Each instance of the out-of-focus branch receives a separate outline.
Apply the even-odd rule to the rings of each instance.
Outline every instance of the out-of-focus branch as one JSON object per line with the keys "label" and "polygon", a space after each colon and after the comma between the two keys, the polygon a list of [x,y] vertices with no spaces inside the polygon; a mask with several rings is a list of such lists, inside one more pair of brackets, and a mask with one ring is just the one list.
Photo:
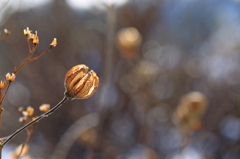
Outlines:
{"label": "out-of-focus branch", "polygon": [[98,150],[100,146],[101,140],[102,139],[101,136],[103,130],[105,118],[106,109],[104,106],[106,105],[107,97],[107,89],[108,91],[111,83],[111,79],[113,67],[114,48],[115,36],[116,15],[116,10],[114,5],[110,6],[106,6],[107,10],[107,18],[106,16],[107,24],[107,34],[105,54],[103,64],[104,64],[103,69],[102,75],[101,77],[102,81],[101,86],[99,91],[100,97],[99,95],[98,105],[101,109],[101,113],[100,122],[98,128],[98,136],[95,145],[95,150]]}

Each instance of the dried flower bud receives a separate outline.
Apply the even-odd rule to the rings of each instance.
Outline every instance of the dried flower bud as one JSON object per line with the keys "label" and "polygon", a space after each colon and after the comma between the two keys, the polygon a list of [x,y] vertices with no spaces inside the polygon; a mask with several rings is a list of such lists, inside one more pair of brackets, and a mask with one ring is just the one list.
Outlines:
{"label": "dried flower bud", "polygon": [[29,36],[31,34],[31,30],[29,30],[28,26],[27,28],[23,30],[24,34],[24,35]]}
{"label": "dried flower bud", "polygon": [[26,111],[22,111],[23,116],[26,116],[24,117],[28,116],[28,112]]}
{"label": "dried flower bud", "polygon": [[12,81],[11,82],[15,80],[16,76],[13,72],[12,75],[9,73],[6,74],[6,78],[8,81]]}
{"label": "dried flower bud", "polygon": [[50,45],[50,46],[55,47],[56,47],[57,43],[57,39],[55,38],[54,38]]}
{"label": "dried flower bud", "polygon": [[28,114],[28,116],[32,116],[34,112],[34,108],[33,108],[29,106],[30,107],[27,107],[26,111]]}
{"label": "dried flower bud", "polygon": [[38,43],[39,45],[39,39],[37,35],[35,35],[33,39],[33,44],[37,45]]}
{"label": "dried flower bud", "polygon": [[0,90],[4,89],[5,88],[7,84],[6,81],[0,81]]}
{"label": "dried flower bud", "polygon": [[19,122],[22,122],[27,120],[27,118],[28,117],[24,116],[19,118]]}
{"label": "dried flower bud", "polygon": [[33,40],[35,38],[35,34],[30,33],[28,36],[28,38]]}
{"label": "dried flower bud", "polygon": [[43,104],[39,107],[40,111],[44,112],[48,112],[46,111],[50,110],[50,105],[48,104]]}
{"label": "dried flower bud", "polygon": [[85,65],[81,64],[75,66],[68,71],[65,77],[65,85],[66,91],[65,95],[70,99],[77,98],[84,99],[89,97],[93,95],[96,91],[98,87],[99,82],[99,78],[98,77],[94,71],[92,71],[86,72],[88,71],[88,67]]}
{"label": "dried flower bud", "polygon": [[7,34],[11,34],[11,32],[6,29],[4,29],[4,33]]}
{"label": "dried flower bud", "polygon": [[21,106],[21,107],[18,108],[18,111],[21,112],[25,109]]}

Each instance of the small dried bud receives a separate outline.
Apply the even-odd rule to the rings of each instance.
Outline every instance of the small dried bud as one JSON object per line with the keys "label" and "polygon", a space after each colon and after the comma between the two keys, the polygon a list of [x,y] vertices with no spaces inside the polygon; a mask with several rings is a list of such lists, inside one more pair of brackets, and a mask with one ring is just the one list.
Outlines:
{"label": "small dried bud", "polygon": [[19,122],[22,122],[27,120],[27,117],[25,115],[24,117],[20,117],[19,120]]}
{"label": "small dried bud", "polygon": [[12,81],[11,82],[15,80],[16,76],[13,72],[12,75],[9,73],[6,74],[6,78],[8,81]]}
{"label": "small dried bud", "polygon": [[0,90],[4,89],[5,88],[7,84],[6,81],[0,81]]}
{"label": "small dried bud", "polygon": [[11,34],[11,32],[6,29],[4,29],[4,33],[7,34]]}
{"label": "small dried bud", "polygon": [[24,35],[28,36],[32,33],[31,32],[28,27],[27,28],[23,30],[24,34]]}
{"label": "small dried bud", "polygon": [[22,112],[24,108],[22,106],[17,109],[19,110],[17,111]]}
{"label": "small dried bud", "polygon": [[28,112],[26,111],[22,111],[23,116],[26,116],[24,117],[28,116]]}
{"label": "small dried bud", "polygon": [[33,39],[33,44],[37,45],[38,43],[39,45],[39,39],[37,35],[35,35]]}
{"label": "small dried bud", "polygon": [[43,104],[39,107],[40,111],[44,112],[48,112],[46,111],[50,110],[50,105],[48,104]]}
{"label": "small dried bud", "polygon": [[28,115],[28,116],[32,116],[34,112],[34,108],[33,108],[29,106],[29,108],[28,106],[26,111]]}
{"label": "small dried bud", "polygon": [[55,47],[56,47],[57,43],[57,39],[55,38],[54,38],[50,45],[50,46]]}
{"label": "small dried bud", "polygon": [[93,71],[86,72],[88,71],[88,67],[85,65],[81,64],[75,66],[68,71],[65,77],[65,84],[66,92],[65,94],[69,99],[76,98],[84,99],[89,97],[93,95],[96,91],[98,87],[99,81],[97,74]]}
{"label": "small dried bud", "polygon": [[28,38],[33,40],[35,38],[35,34],[32,34],[32,33],[28,35]]}

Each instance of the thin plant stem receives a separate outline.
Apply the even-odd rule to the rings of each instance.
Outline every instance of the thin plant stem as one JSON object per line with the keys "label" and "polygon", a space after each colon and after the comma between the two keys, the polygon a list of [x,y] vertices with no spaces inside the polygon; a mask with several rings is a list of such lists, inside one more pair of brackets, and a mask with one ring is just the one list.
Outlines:
{"label": "thin plant stem", "polygon": [[106,16],[107,21],[108,31],[107,33],[106,48],[104,67],[104,69],[102,73],[102,86],[99,91],[101,92],[101,97],[98,99],[103,101],[98,103],[103,103],[98,107],[100,107],[102,108],[100,121],[98,128],[97,127],[99,136],[96,141],[94,146],[96,152],[100,147],[101,142],[101,138],[100,136],[102,135],[104,124],[105,119],[106,109],[104,106],[106,105],[107,94],[106,94],[109,87],[109,85],[111,82],[111,77],[113,68],[114,48],[115,27],[116,24],[116,10],[114,5],[110,6],[106,6],[107,10],[108,8],[107,14],[107,18]]}
{"label": "thin plant stem", "polygon": [[5,34],[1,37],[0,36],[0,40],[2,40],[9,36],[11,34],[7,33]]}
{"label": "thin plant stem", "polygon": [[49,116],[50,115],[60,107],[68,98],[65,95],[64,98],[55,106],[51,109],[45,113],[41,115],[34,120],[25,125],[16,131],[12,134],[4,141],[0,144],[2,146],[3,146],[9,142],[10,140],[23,131],[30,126],[44,118]]}
{"label": "thin plant stem", "polygon": [[[16,74],[28,63],[37,59],[41,57],[45,54],[51,50],[52,46],[49,47],[49,48],[38,56],[31,59],[33,53],[30,53],[28,57],[25,61],[25,62],[20,65],[14,72],[14,74]],[[35,50],[36,47],[32,49],[32,51],[36,51]]]}
{"label": "thin plant stem", "polygon": [[29,52],[31,53],[32,49],[31,48],[31,46],[27,35],[26,37],[27,43]]}
{"label": "thin plant stem", "polygon": [[20,159],[18,158],[20,157],[25,146],[29,140],[33,132],[33,128],[32,130],[28,129],[26,130],[27,132],[27,137],[21,147],[21,149],[17,157],[16,158],[16,159]]}
{"label": "thin plant stem", "polygon": [[11,81],[8,81],[8,84],[5,92],[4,93],[4,94],[0,100],[2,102],[4,99],[8,91],[11,84]]}
{"label": "thin plant stem", "polygon": [[15,70],[14,69],[14,74],[17,74],[18,72],[19,71],[28,63],[30,59],[28,57],[27,60],[23,63]]}
{"label": "thin plant stem", "polygon": [[40,54],[40,55],[29,60],[29,62],[33,61],[41,57],[45,54],[51,50],[52,46],[50,46],[46,51]]}
{"label": "thin plant stem", "polygon": [[4,146],[0,145],[0,159],[2,159],[2,151],[3,147]]}

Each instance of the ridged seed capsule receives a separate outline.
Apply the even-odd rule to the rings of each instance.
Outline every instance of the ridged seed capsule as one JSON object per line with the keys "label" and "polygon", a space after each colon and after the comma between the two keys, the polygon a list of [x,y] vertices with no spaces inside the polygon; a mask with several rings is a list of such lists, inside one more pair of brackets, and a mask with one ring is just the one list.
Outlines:
{"label": "ridged seed capsule", "polygon": [[93,71],[92,70],[88,72],[88,68],[86,65],[82,64],[78,65],[77,65],[72,68],[66,73],[65,80],[65,86],[66,90],[65,95],[68,99],[75,99],[73,98],[83,99],[87,98],[93,95],[96,91],[98,87],[99,83],[99,79],[96,73]]}

